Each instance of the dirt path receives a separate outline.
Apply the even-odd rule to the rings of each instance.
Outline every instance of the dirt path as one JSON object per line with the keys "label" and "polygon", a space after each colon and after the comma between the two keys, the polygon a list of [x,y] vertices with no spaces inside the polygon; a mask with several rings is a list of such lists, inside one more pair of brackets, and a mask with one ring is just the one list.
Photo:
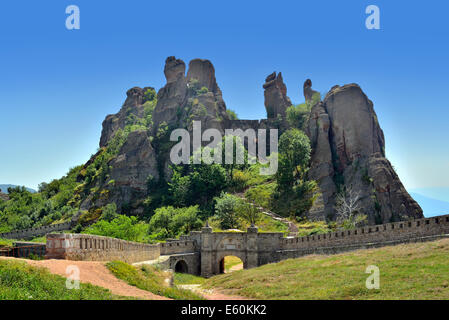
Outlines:
{"label": "dirt path", "polygon": [[179,288],[190,290],[204,297],[205,299],[210,300],[247,300],[249,299],[241,296],[232,295],[229,295],[217,290],[213,289],[202,289],[200,284],[195,284],[193,285],[178,285]]}
{"label": "dirt path", "polygon": [[128,284],[124,281],[117,278],[107,269],[103,262],[87,261],[51,260],[42,260],[38,261],[32,260],[0,257],[0,259],[11,259],[24,261],[33,266],[47,268],[50,272],[65,277],[69,276],[66,272],[68,266],[77,266],[80,271],[80,281],[83,283],[88,283],[108,289],[114,294],[122,296],[134,297],[142,299],[155,300],[168,300],[168,298],[156,295],[148,291],[142,290]]}

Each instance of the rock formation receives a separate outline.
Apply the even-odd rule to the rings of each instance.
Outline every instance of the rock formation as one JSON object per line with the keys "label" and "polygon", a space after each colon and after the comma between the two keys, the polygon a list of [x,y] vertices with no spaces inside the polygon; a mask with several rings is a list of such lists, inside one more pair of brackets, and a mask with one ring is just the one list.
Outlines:
{"label": "rock formation", "polygon": [[114,136],[118,129],[123,129],[126,125],[127,118],[129,114],[133,114],[139,117],[143,117],[144,112],[142,104],[143,100],[144,94],[148,89],[155,89],[151,87],[140,88],[136,87],[128,90],[126,94],[127,94],[127,98],[119,112],[116,114],[108,115],[103,122],[102,127],[103,127],[100,140],[100,147],[106,146],[110,139]]}
{"label": "rock formation", "polygon": [[[311,166],[308,177],[317,181],[320,189],[319,196],[314,206],[307,215],[311,219],[335,219],[334,206],[337,193],[345,187],[351,186],[361,192],[362,207],[371,224],[422,217],[422,210],[406,191],[390,163],[385,157],[384,137],[371,102],[357,84],[333,87],[322,101],[317,102],[314,98],[317,92],[312,89],[312,82],[309,78],[304,84],[303,90],[306,101],[313,103],[305,130],[310,139],[312,147]],[[109,177],[116,184],[108,189],[110,193],[108,201],[114,201],[119,207],[130,203],[142,201],[147,191],[149,176],[156,181],[163,176],[166,180],[170,178],[167,155],[167,150],[162,148],[157,142],[157,132],[162,125],[166,126],[169,132],[175,128],[191,128],[192,120],[201,120],[203,129],[216,128],[223,132],[227,128],[240,129],[279,128],[279,115],[283,121],[281,131],[286,128],[286,109],[293,104],[287,96],[287,88],[283,81],[281,73],[274,72],[267,77],[263,86],[267,119],[261,121],[253,120],[230,120],[226,112],[226,106],[215,77],[215,70],[210,60],[196,59],[190,61],[186,75],[186,66],[183,61],[174,57],[167,57],[164,70],[166,84],[157,92],[157,102],[152,115],[152,125],[145,130],[132,131],[120,149],[117,156],[109,162]],[[100,147],[105,147],[118,130],[126,127],[129,114],[133,114],[140,118],[144,116],[144,100],[145,92],[152,87],[136,88],[127,91],[127,98],[120,111],[114,115],[108,115],[103,123],[103,129],[100,141]],[[105,205],[103,200],[89,196],[81,205],[82,209]],[[85,166],[93,162],[102,152],[102,148]]]}
{"label": "rock formation", "polygon": [[[402,220],[408,217],[418,218],[422,217],[422,210],[406,191],[390,163],[385,157],[385,147],[384,136],[377,119],[372,103],[357,84],[333,87],[322,102],[315,105],[312,109],[307,132],[310,138],[313,149],[310,174],[310,178],[318,181],[322,193],[322,197],[311,211],[311,215],[320,218],[326,217],[333,218],[336,192],[345,185],[361,191],[361,205],[371,224],[375,223]],[[304,96],[310,96],[311,86],[304,86]]]}
{"label": "rock formation", "polygon": [[304,82],[303,89],[305,99],[306,103],[308,101],[312,101],[313,96],[319,92],[312,90],[312,81],[309,79],[308,79]]}
{"label": "rock formation", "polygon": [[287,97],[287,90],[286,86],[283,81],[282,74],[280,73],[276,75],[276,72],[274,72],[267,77],[263,86],[264,90],[265,104],[268,119],[276,119],[280,115],[284,120],[286,115],[286,109],[292,105],[291,101],[289,97]]}

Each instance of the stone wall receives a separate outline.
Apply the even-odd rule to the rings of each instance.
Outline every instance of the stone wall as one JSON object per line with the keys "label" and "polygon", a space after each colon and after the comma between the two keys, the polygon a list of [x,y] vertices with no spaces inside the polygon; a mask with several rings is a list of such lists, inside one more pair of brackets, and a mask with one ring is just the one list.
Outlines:
{"label": "stone wall", "polygon": [[189,253],[197,251],[195,245],[195,241],[191,240],[182,240],[178,241],[170,241],[165,243],[161,243],[160,246],[160,254],[163,255],[169,255],[183,253]]}
{"label": "stone wall", "polygon": [[63,223],[44,226],[35,228],[31,228],[4,233],[0,233],[0,238],[9,239],[30,239],[36,237],[43,236],[49,233],[69,230],[73,227],[72,222],[67,222]]}
{"label": "stone wall", "polygon": [[82,260],[95,261],[103,261],[120,260],[129,263],[157,259],[160,255],[160,248],[159,244],[146,244],[127,241],[113,238],[83,234],[47,234],[47,244],[46,259],[62,259],[84,261]]}
{"label": "stone wall", "polygon": [[302,256],[306,254],[321,253],[334,253],[371,247],[377,247],[402,243],[421,241],[436,239],[441,236],[449,234],[449,215],[419,219],[385,224],[381,225],[364,227],[355,229],[328,233],[303,237],[287,238],[281,239],[278,255],[279,260],[286,258]]}

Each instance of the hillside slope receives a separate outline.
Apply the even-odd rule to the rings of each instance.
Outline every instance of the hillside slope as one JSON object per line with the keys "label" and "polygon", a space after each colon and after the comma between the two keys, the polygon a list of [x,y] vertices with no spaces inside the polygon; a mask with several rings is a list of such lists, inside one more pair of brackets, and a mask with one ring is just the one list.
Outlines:
{"label": "hillside slope", "polygon": [[[205,282],[204,287],[223,289],[230,293],[257,299],[394,299],[449,299],[449,270],[447,263],[449,256],[449,238],[433,242],[402,245],[377,249],[362,250],[330,256],[311,255],[302,258],[286,260],[275,264],[270,264],[255,268],[212,277]],[[376,265],[380,271],[380,289],[368,290],[365,285],[366,280],[370,275],[364,272],[369,265]]]}

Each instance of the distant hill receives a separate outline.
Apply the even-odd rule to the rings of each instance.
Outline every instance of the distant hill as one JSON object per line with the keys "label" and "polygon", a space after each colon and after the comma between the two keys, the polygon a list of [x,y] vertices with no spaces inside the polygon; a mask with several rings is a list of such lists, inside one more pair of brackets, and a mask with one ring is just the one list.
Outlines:
{"label": "distant hill", "polygon": [[449,187],[430,187],[426,188],[418,188],[407,190],[411,193],[414,193],[419,194],[426,197],[442,201],[449,202]]}
{"label": "distant hill", "polygon": [[425,217],[429,217],[446,214],[449,214],[449,202],[436,199],[424,196],[424,195],[412,192],[409,194],[416,200],[423,210],[423,212]]}
{"label": "distant hill", "polygon": [[[8,188],[13,187],[11,188],[17,187],[17,185],[5,184],[0,184],[0,188],[1,192],[7,194],[8,192]],[[36,193],[36,190],[30,188],[26,188],[29,192],[34,193]]]}

